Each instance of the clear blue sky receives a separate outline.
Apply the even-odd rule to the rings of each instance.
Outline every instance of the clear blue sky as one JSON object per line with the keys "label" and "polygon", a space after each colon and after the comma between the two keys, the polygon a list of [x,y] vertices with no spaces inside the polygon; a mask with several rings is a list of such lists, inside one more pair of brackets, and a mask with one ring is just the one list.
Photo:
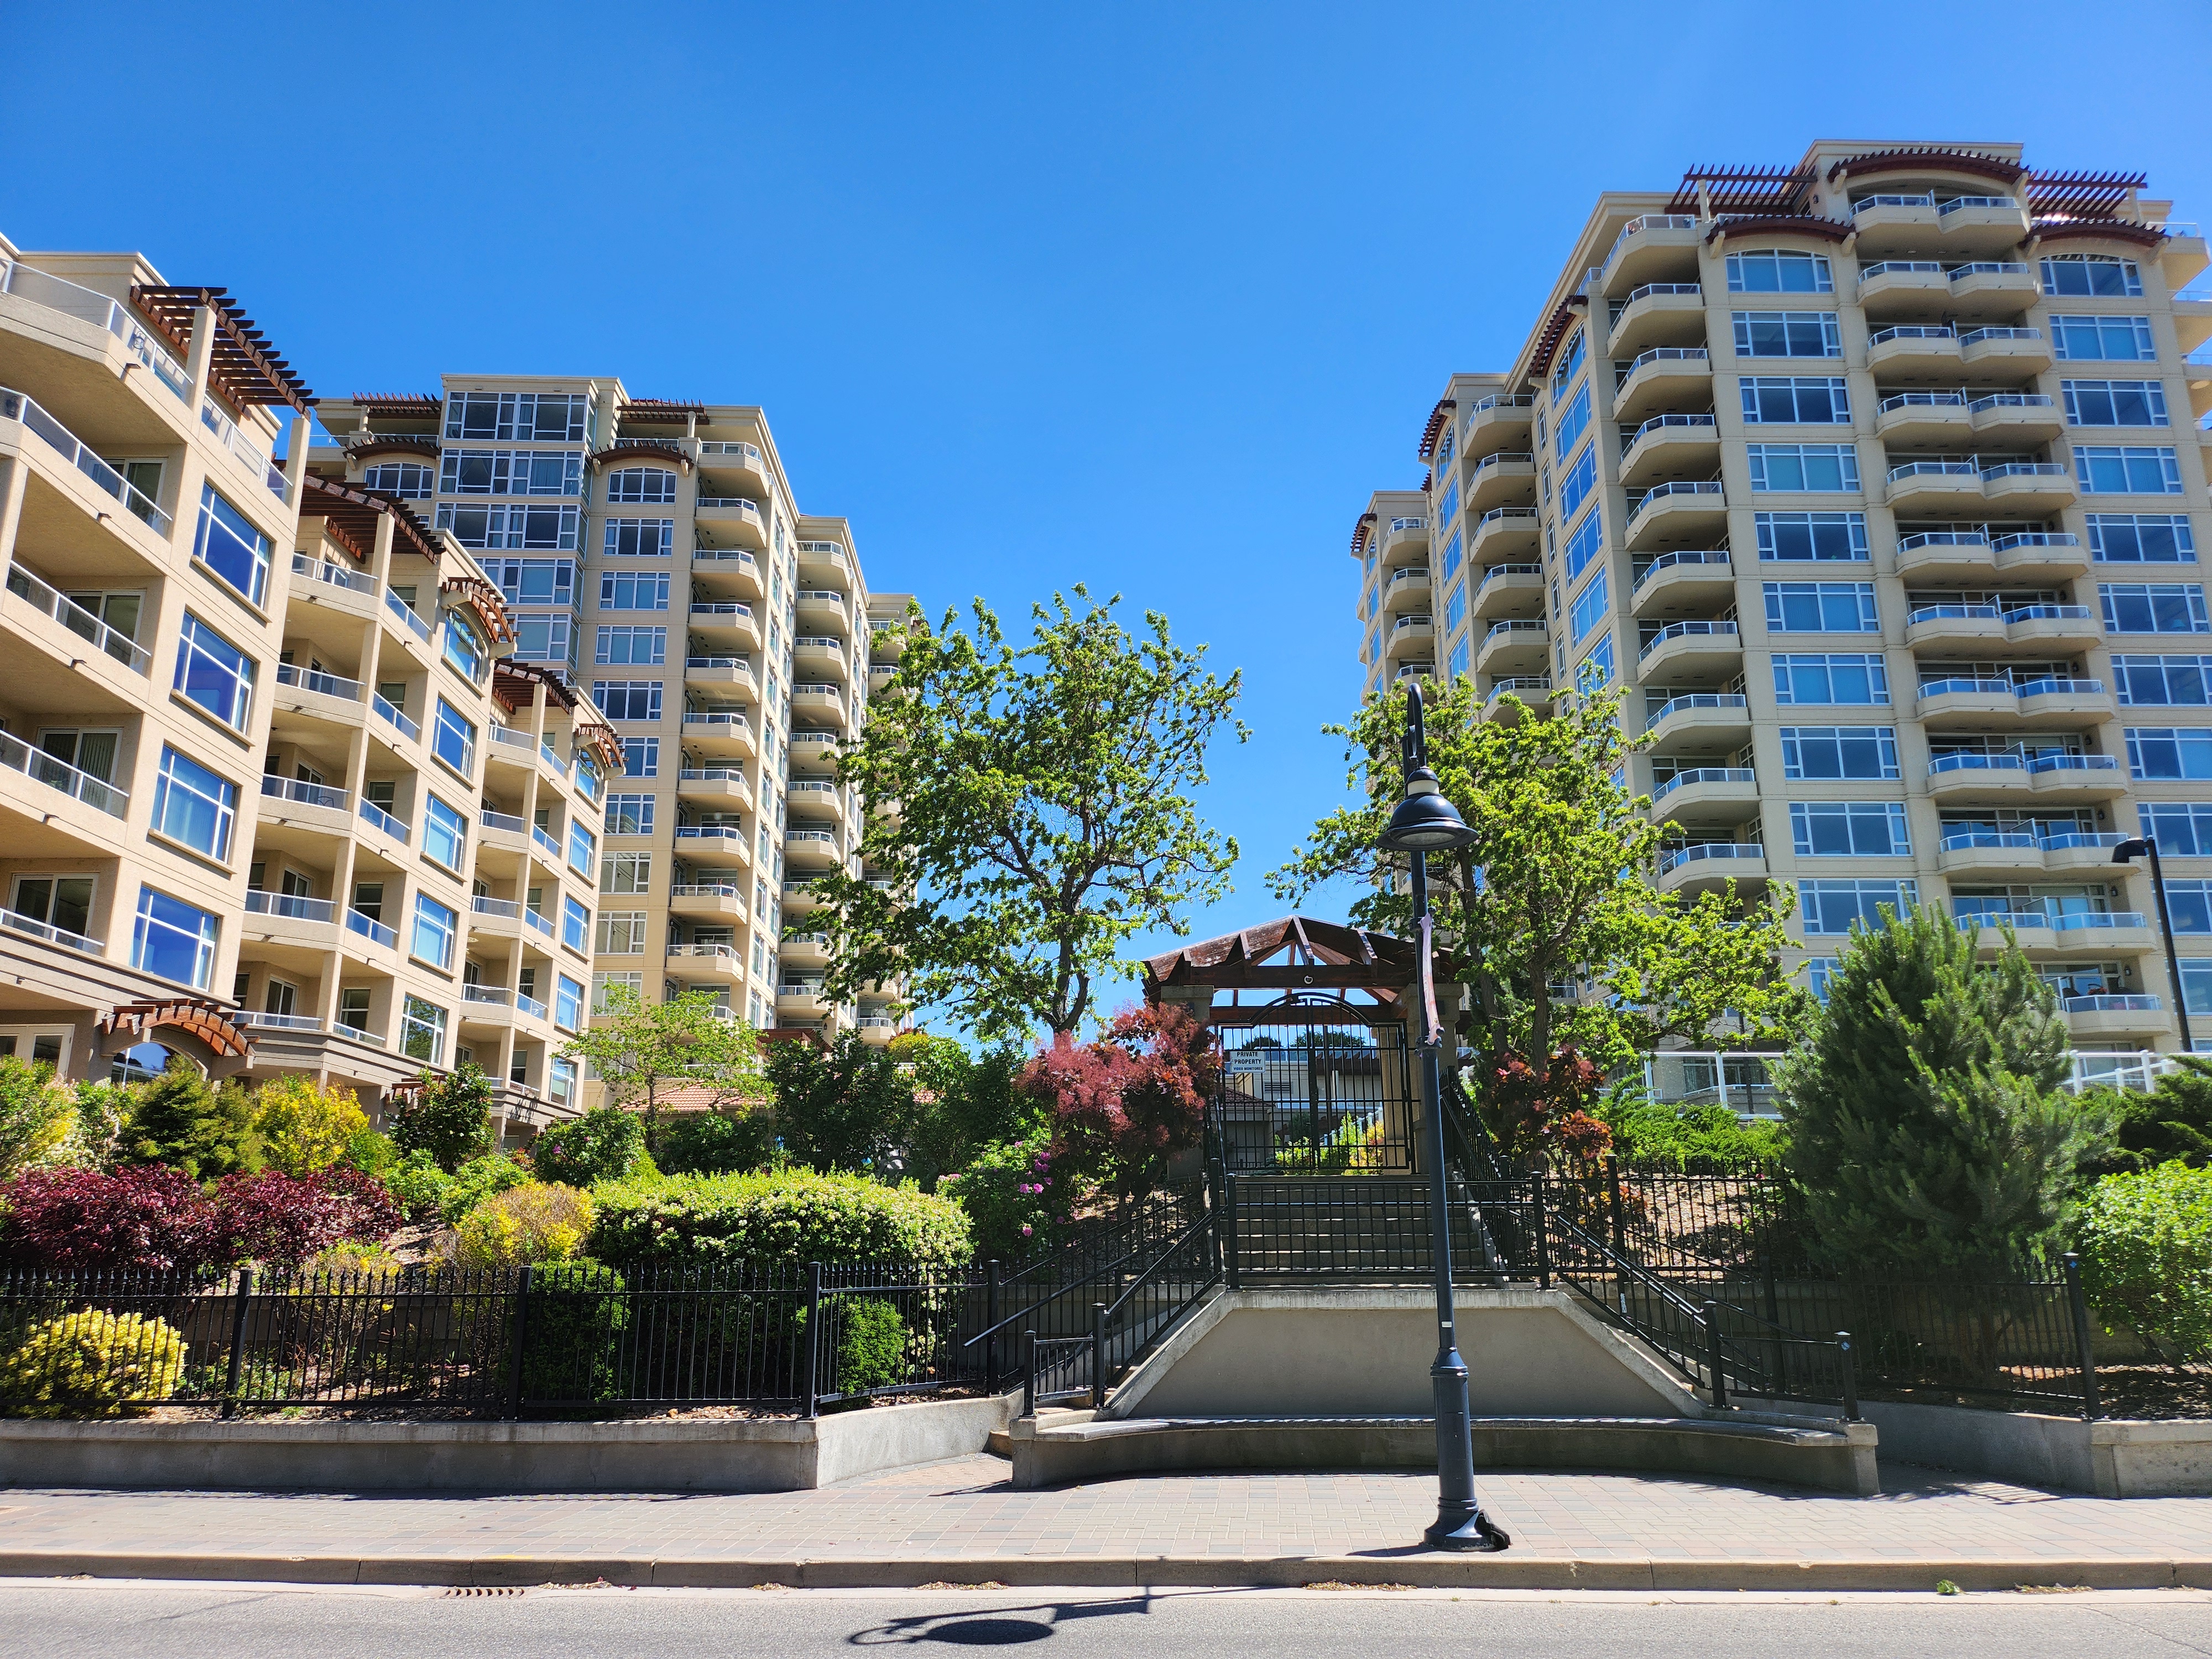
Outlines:
{"label": "clear blue sky", "polygon": [[432,390],[439,371],[619,373],[637,394],[763,404],[805,510],[850,516],[872,586],[915,590],[933,609],[980,593],[1006,615],[1078,580],[1170,614],[1178,634],[1244,672],[1250,744],[1223,751],[1206,810],[1243,844],[1235,896],[1196,922],[1213,933],[1278,913],[1260,878],[1343,792],[1340,749],[1316,732],[1358,696],[1349,526],[1370,489],[1417,484],[1416,439],[1449,372],[1508,366],[1599,190],[1668,188],[1693,161],[1791,162],[1814,137],[2022,141],[2038,166],[2143,168],[2180,217],[2212,221],[2204,113],[2188,96],[2212,30],[2212,5],[1862,4],[1843,14],[1763,5],[1050,5],[103,7],[18,4],[0,14],[0,229],[30,248],[141,248],[172,281],[227,284],[320,392]]}

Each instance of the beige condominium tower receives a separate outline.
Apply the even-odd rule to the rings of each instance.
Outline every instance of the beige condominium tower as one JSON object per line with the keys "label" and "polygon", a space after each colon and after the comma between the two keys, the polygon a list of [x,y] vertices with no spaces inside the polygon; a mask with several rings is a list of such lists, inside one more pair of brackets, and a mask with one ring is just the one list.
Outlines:
{"label": "beige condominium tower", "polygon": [[2197,227],[2171,222],[2140,174],[2039,170],[2014,145],[1820,141],[1796,165],[1690,171],[1673,192],[1601,196],[1507,370],[1453,375],[1419,438],[1424,488],[1376,494],[1355,528],[1366,689],[1406,676],[1471,676],[1492,716],[1587,685],[1619,688],[1630,729],[1651,734],[1632,780],[1670,830],[1657,878],[1668,890],[1796,885],[1802,956],[1816,991],[1851,927],[1887,904],[1926,901],[2014,933],[2058,994],[2078,1050],[2172,1048],[2180,1036],[2147,870],[2112,860],[2120,840],[2154,834],[2164,855],[2191,1035],[2212,1037],[2212,623],[2204,584],[2211,367],[2188,358],[2212,333],[2212,300],[2180,292],[2208,264]]}
{"label": "beige condominium tower", "polygon": [[903,617],[905,594],[869,594],[848,522],[800,514],[762,409],[633,398],[615,377],[454,374],[433,395],[362,395],[323,402],[311,461],[317,473],[400,500],[477,558],[514,619],[513,661],[588,694],[619,736],[623,759],[603,803],[592,941],[594,1007],[618,984],[652,1001],[697,988],[755,1027],[887,1040],[897,1027],[896,986],[840,1007],[823,997],[823,940],[807,927],[809,880],[831,868],[859,869],[861,805],[835,778],[836,745],[858,734],[872,687],[888,679],[895,639],[872,651],[872,622]]}

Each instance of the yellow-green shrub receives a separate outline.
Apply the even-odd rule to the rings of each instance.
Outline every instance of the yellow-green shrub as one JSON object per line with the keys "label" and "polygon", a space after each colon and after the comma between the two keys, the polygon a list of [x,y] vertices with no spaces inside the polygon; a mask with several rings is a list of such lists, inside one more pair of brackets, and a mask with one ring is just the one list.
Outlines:
{"label": "yellow-green shrub", "polygon": [[46,1321],[31,1328],[22,1343],[0,1361],[0,1398],[9,1413],[29,1417],[112,1417],[143,1412],[146,1403],[172,1396],[185,1364],[185,1345],[179,1334],[163,1320],[88,1309]]}
{"label": "yellow-green shrub", "polygon": [[353,1136],[368,1128],[368,1120],[352,1090],[319,1085],[304,1073],[287,1073],[262,1084],[255,1097],[254,1129],[262,1136],[266,1164],[294,1176],[308,1176],[336,1164],[344,1157]]}
{"label": "yellow-green shrub", "polygon": [[449,1255],[456,1265],[465,1267],[493,1268],[575,1260],[592,1224],[595,1208],[589,1194],[564,1183],[532,1182],[488,1196],[462,1218],[452,1235]]}

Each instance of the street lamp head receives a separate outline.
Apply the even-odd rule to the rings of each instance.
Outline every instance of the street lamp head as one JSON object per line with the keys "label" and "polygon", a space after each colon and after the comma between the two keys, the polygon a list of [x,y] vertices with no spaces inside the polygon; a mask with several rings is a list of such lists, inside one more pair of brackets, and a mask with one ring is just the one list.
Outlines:
{"label": "street lamp head", "polygon": [[2142,837],[2122,841],[2113,849],[2112,862],[2116,864],[2126,864],[2139,857],[2147,855],[2152,850],[2150,842]]}
{"label": "street lamp head", "polygon": [[1434,775],[1424,766],[1407,778],[1406,796],[1395,811],[1381,838],[1382,846],[1390,851],[1413,853],[1447,851],[1468,846],[1476,839],[1475,832],[1467,825],[1455,808],[1441,792]]}

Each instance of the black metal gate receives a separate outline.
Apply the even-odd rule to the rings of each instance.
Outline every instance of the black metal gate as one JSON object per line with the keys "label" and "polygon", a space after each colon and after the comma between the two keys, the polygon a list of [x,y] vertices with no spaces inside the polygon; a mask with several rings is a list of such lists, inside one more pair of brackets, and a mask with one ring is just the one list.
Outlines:
{"label": "black metal gate", "polygon": [[1414,1172],[1415,1109],[1407,1030],[1402,1022],[1370,1022],[1352,1017],[1349,1009],[1290,1007],[1270,1008],[1247,1025],[1216,1024],[1221,1072],[1212,1114],[1219,1155],[1226,1169],[1242,1173],[1296,1175],[1404,1175]]}

